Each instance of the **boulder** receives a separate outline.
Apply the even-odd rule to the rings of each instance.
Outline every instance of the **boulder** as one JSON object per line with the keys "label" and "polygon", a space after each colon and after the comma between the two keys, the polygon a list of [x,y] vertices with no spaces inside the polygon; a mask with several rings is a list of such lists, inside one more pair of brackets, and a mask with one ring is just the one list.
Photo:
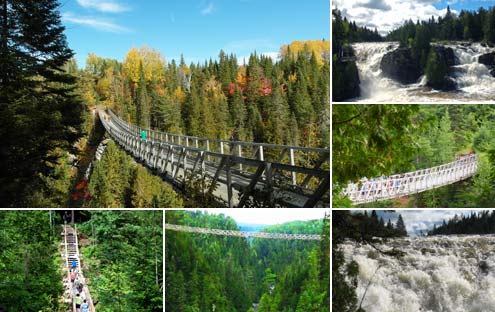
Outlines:
{"label": "boulder", "polygon": [[480,63],[489,66],[494,66],[495,64],[495,52],[492,52],[484,54],[480,56],[479,55],[478,62]]}
{"label": "boulder", "polygon": [[482,272],[486,274],[487,274],[489,270],[489,266],[487,262],[485,261],[480,261],[479,266],[479,267],[481,271]]}
{"label": "boulder", "polygon": [[422,73],[418,60],[413,57],[411,53],[411,49],[407,48],[399,48],[395,50],[384,55],[380,63],[380,67],[384,75],[403,84],[408,84],[417,82]]}
{"label": "boulder", "polygon": [[444,59],[446,64],[450,67],[460,63],[459,62],[459,61],[457,57],[456,57],[453,49],[449,47],[441,46],[434,46],[435,52]]}
{"label": "boulder", "polygon": [[490,73],[494,78],[495,76],[495,52],[490,52],[479,56],[478,58],[478,62],[487,66]]}
{"label": "boulder", "polygon": [[445,77],[441,82],[433,83],[429,81],[425,84],[428,86],[432,88],[437,90],[448,91],[453,91],[457,89],[457,85],[455,81],[455,80],[450,77]]}

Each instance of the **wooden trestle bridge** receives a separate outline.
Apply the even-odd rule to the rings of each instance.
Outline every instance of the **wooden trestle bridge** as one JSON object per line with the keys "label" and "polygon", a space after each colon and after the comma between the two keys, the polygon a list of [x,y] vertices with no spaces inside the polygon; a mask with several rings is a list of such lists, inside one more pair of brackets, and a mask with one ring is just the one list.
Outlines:
{"label": "wooden trestle bridge", "polygon": [[387,177],[375,178],[369,180],[364,178],[357,183],[349,183],[343,191],[343,195],[349,197],[354,204],[360,204],[399,197],[418,193],[461,181],[469,178],[475,174],[478,168],[477,155],[471,154],[460,157],[457,161],[430,168]]}
{"label": "wooden trestle bridge", "polygon": [[[322,165],[329,162],[329,149],[223,140],[181,135],[143,129],[122,120],[110,110],[98,110],[99,117],[106,130],[115,141],[135,158],[181,191],[184,186],[187,178],[192,175],[208,176],[212,181],[210,190],[217,199],[224,202],[230,207],[243,207],[251,196],[256,197],[260,190],[267,190],[272,199],[289,207],[329,207],[329,197],[330,179],[330,171],[322,169]],[[299,159],[316,159],[310,168],[298,164]],[[141,138],[142,130],[146,131],[146,139]]]}
{"label": "wooden trestle bridge", "polygon": [[182,225],[170,224],[165,224],[165,230],[169,230],[194,233],[205,234],[221,235],[225,236],[244,237],[263,238],[272,239],[295,240],[321,240],[321,235],[311,234],[293,234],[277,233],[255,232],[248,232],[231,230],[213,229],[186,226]]}

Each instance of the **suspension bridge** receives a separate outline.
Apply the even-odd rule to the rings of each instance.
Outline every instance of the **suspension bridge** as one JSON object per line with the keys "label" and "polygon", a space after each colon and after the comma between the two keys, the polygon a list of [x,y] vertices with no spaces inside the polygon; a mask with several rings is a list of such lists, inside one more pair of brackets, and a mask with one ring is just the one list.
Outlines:
{"label": "suspension bridge", "polygon": [[322,168],[325,163],[329,164],[329,149],[212,139],[142,129],[124,121],[111,111],[99,109],[98,114],[103,125],[112,138],[138,161],[150,168],[153,172],[172,184],[179,190],[183,190],[188,178],[197,175],[211,179],[209,190],[219,201],[225,202],[228,207],[243,207],[251,197],[256,199],[264,190],[268,195],[270,200],[288,207],[329,207],[329,195],[330,177],[330,171]]}
{"label": "suspension bridge", "polygon": [[[64,238],[62,243],[63,247],[62,257],[63,263],[62,267],[66,274],[63,279],[64,289],[65,287],[64,296],[64,303],[71,305],[73,312],[76,312],[76,303],[75,298],[78,293],[81,298],[81,301],[86,300],[88,304],[90,312],[95,312],[93,301],[83,273],[79,252],[77,230],[75,226],[73,227],[64,222],[63,230],[62,234]],[[71,270],[73,270],[77,273],[75,281],[71,281]],[[79,294],[77,287],[78,284],[82,285],[82,290]],[[72,266],[74,262],[75,266]]]}
{"label": "suspension bridge", "polygon": [[170,224],[165,224],[165,230],[170,230],[184,232],[204,234],[209,234],[226,236],[241,237],[245,237],[272,239],[295,240],[320,240],[322,239],[321,235],[311,234],[292,234],[278,233],[256,232],[249,232],[230,230],[214,229],[195,227],[186,226],[182,225]]}
{"label": "suspension bridge", "polygon": [[474,175],[478,168],[477,155],[472,154],[461,156],[458,160],[438,166],[430,168],[387,177],[375,178],[369,180],[365,178],[361,179],[359,183],[349,183],[343,191],[343,196],[348,196],[355,205],[400,197],[418,193],[437,188],[463,180],[467,179]]}

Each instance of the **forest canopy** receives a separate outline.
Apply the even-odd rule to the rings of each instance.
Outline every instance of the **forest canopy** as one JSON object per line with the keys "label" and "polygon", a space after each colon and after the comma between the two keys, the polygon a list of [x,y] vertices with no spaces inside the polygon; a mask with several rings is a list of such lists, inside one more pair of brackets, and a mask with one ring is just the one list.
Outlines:
{"label": "forest canopy", "polygon": [[349,181],[356,181],[364,177],[370,178],[428,168],[454,161],[457,155],[473,152],[478,155],[478,169],[475,175],[470,179],[407,197],[405,201],[395,202],[391,200],[373,203],[375,208],[377,204],[391,207],[400,205],[420,207],[490,207],[494,205],[495,173],[495,152],[492,134],[495,124],[495,108],[490,105],[373,105],[347,104],[333,106],[333,172],[332,177],[335,188],[333,192],[334,207],[351,205],[341,197],[339,187],[344,187]]}
{"label": "forest canopy", "polygon": [[[313,241],[294,241],[259,239],[247,240],[246,238],[166,231],[166,250],[165,254],[166,282],[166,297],[167,311],[205,311],[213,309],[217,311],[254,311],[254,303],[258,312],[277,311],[306,311],[321,312],[329,310],[329,218],[323,220],[299,221],[265,227],[261,231],[285,233],[323,234],[323,239],[320,243]],[[232,218],[221,215],[212,215],[199,212],[175,211],[166,211],[166,223],[218,229],[240,230],[238,226]]]}

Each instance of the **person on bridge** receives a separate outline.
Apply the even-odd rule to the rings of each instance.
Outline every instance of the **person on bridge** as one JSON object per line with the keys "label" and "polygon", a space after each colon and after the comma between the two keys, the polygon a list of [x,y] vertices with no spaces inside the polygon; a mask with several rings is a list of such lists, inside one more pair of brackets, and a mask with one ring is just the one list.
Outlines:
{"label": "person on bridge", "polygon": [[75,283],[74,282],[76,278],[76,274],[74,270],[71,270],[70,277],[71,283]]}
{"label": "person on bridge", "polygon": [[79,312],[81,307],[82,301],[82,297],[81,299],[80,294],[77,294],[75,299],[76,307],[76,312]]}
{"label": "person on bridge", "polygon": [[81,306],[82,310],[82,312],[89,312],[89,306],[86,300],[87,299],[85,299],[82,304]]}
{"label": "person on bridge", "polygon": [[74,259],[71,264],[73,271],[77,266],[77,261]]}

